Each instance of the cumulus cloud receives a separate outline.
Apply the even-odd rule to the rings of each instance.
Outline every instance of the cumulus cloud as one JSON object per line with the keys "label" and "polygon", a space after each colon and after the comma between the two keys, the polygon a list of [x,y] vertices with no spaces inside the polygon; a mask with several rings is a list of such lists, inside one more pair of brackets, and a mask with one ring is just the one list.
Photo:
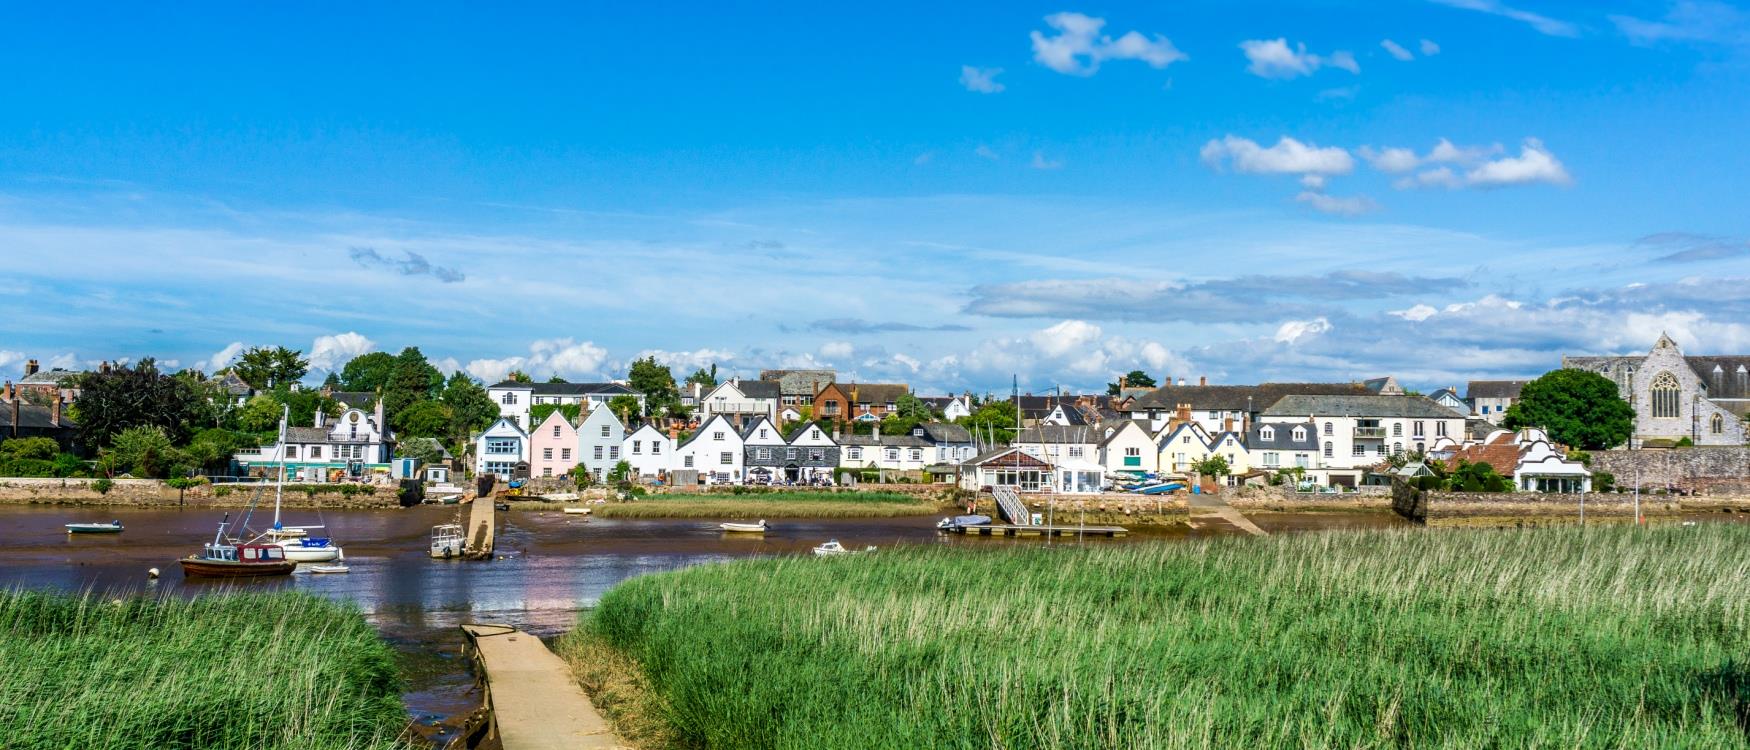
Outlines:
{"label": "cumulus cloud", "polygon": [[334,372],[348,361],[358,356],[375,350],[376,344],[370,339],[356,332],[347,332],[338,334],[318,336],[313,342],[307,357],[313,370]]}
{"label": "cumulus cloud", "polygon": [[245,351],[246,347],[242,342],[232,342],[200,364],[202,371],[208,373],[212,373],[229,366]]}
{"label": "cumulus cloud", "polygon": [[1504,148],[1498,143],[1485,146],[1458,146],[1443,137],[1424,155],[1418,155],[1413,149],[1400,147],[1382,147],[1362,146],[1355,151],[1374,168],[1380,171],[1395,174],[1405,173],[1427,164],[1446,164],[1475,165],[1503,152]]}
{"label": "cumulus cloud", "polygon": [[1101,33],[1106,23],[1105,19],[1072,12],[1060,12],[1045,17],[1045,23],[1055,31],[1050,34],[1035,30],[1030,33],[1035,61],[1059,73],[1084,76],[1093,75],[1105,60],[1138,60],[1158,69],[1188,58],[1164,36],[1156,34],[1151,37],[1132,30],[1114,39]]}
{"label": "cumulus cloud", "polygon": [[960,83],[969,91],[987,94],[994,94],[1004,90],[1005,86],[995,80],[996,76],[1003,72],[1003,68],[980,68],[968,65],[963,65],[961,70]]}
{"label": "cumulus cloud", "polygon": [[1562,185],[1572,184],[1572,179],[1560,161],[1536,139],[1528,138],[1523,142],[1520,155],[1516,157],[1507,157],[1482,164],[1465,173],[1464,180],[1466,185],[1486,188],[1539,183]]}
{"label": "cumulus cloud", "polygon": [[820,348],[820,356],[830,359],[848,358],[854,355],[855,347],[850,342],[842,341],[830,341],[822,344]]}
{"label": "cumulus cloud", "polygon": [[[641,350],[634,359],[651,357],[661,364],[674,370],[682,377],[701,368],[708,369],[714,364],[724,368],[736,362],[737,354],[729,350],[705,348],[695,350],[671,351],[656,349]],[[614,368],[623,371],[631,363],[624,363],[625,366]]]}
{"label": "cumulus cloud", "polygon": [[1332,196],[1321,191],[1308,189],[1303,191],[1296,196],[1295,201],[1323,213],[1345,216],[1356,216],[1377,210],[1379,205],[1365,196]]}
{"label": "cumulus cloud", "polygon": [[[1506,150],[1498,143],[1485,146],[1459,146],[1442,137],[1426,154],[1420,155],[1408,148],[1362,146],[1355,151],[1374,168],[1385,173],[1406,175],[1393,183],[1397,188],[1439,187],[1450,188],[1473,187],[1486,188],[1537,183],[1566,185],[1573,181],[1559,160],[1536,138],[1525,138],[1518,156],[1499,156]],[[1412,175],[1408,174],[1424,167],[1430,167]]]}
{"label": "cumulus cloud", "polygon": [[1011,374],[1018,375],[1024,383],[1049,387],[1062,384],[1081,389],[1100,387],[1124,372],[1136,369],[1163,373],[1174,370],[1185,372],[1192,368],[1185,359],[1160,343],[1106,334],[1100,326],[1078,320],[1066,320],[1019,336],[982,341],[964,356],[943,357],[922,367],[925,372],[933,371],[947,378],[1005,379]]}
{"label": "cumulus cloud", "polygon": [[1275,332],[1273,340],[1279,343],[1294,344],[1305,338],[1322,334],[1328,332],[1332,327],[1328,319],[1324,317],[1319,317],[1311,320],[1293,320],[1282,323]]}
{"label": "cumulus cloud", "polygon": [[513,370],[519,370],[539,380],[556,375],[571,380],[602,377],[602,364],[607,361],[607,351],[589,341],[578,342],[571,338],[536,340],[529,345],[529,355],[498,358],[485,358],[472,360],[463,368],[470,374],[488,383],[500,382]]}
{"label": "cumulus cloud", "polygon": [[1256,76],[1272,79],[1289,79],[1311,75],[1325,67],[1333,67],[1357,74],[1361,71],[1351,52],[1339,51],[1323,56],[1307,52],[1304,42],[1291,48],[1284,37],[1271,40],[1248,40],[1241,42],[1240,47],[1249,62],[1247,70]]}
{"label": "cumulus cloud", "polygon": [[1410,61],[1414,59],[1414,53],[1390,39],[1381,40],[1381,46],[1390,55],[1394,58],[1400,61]]}
{"label": "cumulus cloud", "polygon": [[385,268],[406,276],[428,275],[444,283],[457,283],[465,280],[465,274],[453,268],[433,265],[423,256],[412,251],[403,251],[405,257],[399,260],[388,257],[369,247],[351,247],[348,252],[351,259],[360,266],[370,268]]}
{"label": "cumulus cloud", "polygon": [[1207,165],[1217,168],[1230,163],[1235,172],[1267,174],[1347,174],[1353,170],[1353,159],[1347,150],[1339,147],[1321,147],[1284,136],[1273,146],[1266,148],[1251,140],[1230,134],[1219,140],[1210,140],[1201,149],[1200,156]]}
{"label": "cumulus cloud", "polygon": [[1494,0],[1431,0],[1441,5],[1495,15],[1524,23],[1542,34],[1561,37],[1579,37],[1579,28],[1574,24],[1516,8]]}

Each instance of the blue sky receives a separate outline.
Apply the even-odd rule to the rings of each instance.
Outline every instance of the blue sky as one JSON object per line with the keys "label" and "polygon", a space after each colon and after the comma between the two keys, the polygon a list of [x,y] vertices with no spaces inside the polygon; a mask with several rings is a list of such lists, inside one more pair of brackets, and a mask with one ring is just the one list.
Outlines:
{"label": "blue sky", "polygon": [[1750,351],[1750,217],[1743,192],[1750,93],[1750,11],[1724,3],[1652,1],[1614,4],[1441,0],[1430,2],[904,5],[771,4],[762,8],[523,5],[511,10],[441,3],[260,9],[225,4],[125,7],[79,13],[44,3],[0,16],[0,230],[0,371],[31,357],[66,365],[146,355],[210,371],[247,345],[288,344],[332,368],[359,352],[417,345],[433,358],[491,380],[513,366],[578,379],[617,376],[631,358],[652,352],[682,370],[711,362],[748,376],[772,366],[836,366],[852,378],[905,381],[927,391],[1063,385],[1092,388],[1131,368],[1218,382],[1394,376],[1424,388],[1546,371],[1564,354],[1643,351],[1663,329],[1695,353]]}

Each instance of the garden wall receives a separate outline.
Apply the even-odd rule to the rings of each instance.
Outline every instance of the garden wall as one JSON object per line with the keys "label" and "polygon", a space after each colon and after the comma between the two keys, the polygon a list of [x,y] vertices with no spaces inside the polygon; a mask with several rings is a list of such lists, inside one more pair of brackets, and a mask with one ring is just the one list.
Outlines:
{"label": "garden wall", "polygon": [[1662,489],[1696,495],[1750,500],[1750,446],[1712,446],[1662,450],[1617,450],[1592,453],[1591,469],[1612,473],[1619,488],[1632,488],[1638,471],[1642,490]]}
{"label": "garden wall", "polygon": [[[113,479],[107,493],[101,493],[91,485],[98,480],[77,478],[0,478],[0,504],[60,504],[134,506],[246,507],[261,484],[202,485],[183,491],[167,486],[161,479]],[[282,505],[297,508],[348,508],[399,507],[397,489],[393,486],[373,486],[368,494],[339,495],[338,485],[310,485],[318,490],[315,494],[305,492],[302,485],[287,485]],[[264,499],[271,500],[272,487],[268,486]]]}
{"label": "garden wall", "polygon": [[[1583,496],[1585,517],[1633,519],[1635,511],[1635,497],[1626,493],[1603,493],[1569,494],[1522,492],[1494,493],[1457,492],[1418,490],[1401,481],[1393,484],[1392,507],[1399,515],[1417,522],[1432,523],[1448,521],[1549,522],[1568,520],[1578,522]],[[1643,494],[1639,499],[1642,518],[1675,515],[1683,509],[1677,496],[1655,496]]]}

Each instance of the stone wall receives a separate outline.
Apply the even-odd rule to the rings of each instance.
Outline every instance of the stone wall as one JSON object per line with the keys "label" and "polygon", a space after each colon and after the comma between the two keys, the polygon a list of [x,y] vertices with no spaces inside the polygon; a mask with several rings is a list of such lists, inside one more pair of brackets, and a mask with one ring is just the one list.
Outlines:
{"label": "stone wall", "polygon": [[[60,478],[0,478],[0,504],[58,504],[134,506],[244,507],[250,503],[259,484],[202,485],[183,491],[165,485],[163,481],[150,479],[113,479],[109,490],[102,494],[93,487],[94,479]],[[303,485],[288,485],[283,495],[283,506],[297,508],[345,508],[398,507],[398,488],[394,486],[373,487],[370,494],[343,495],[333,491],[309,493],[302,490]],[[263,499],[271,504],[272,490],[269,485]],[[313,485],[320,490],[327,490],[329,486]]]}
{"label": "stone wall", "polygon": [[1382,486],[1365,486],[1358,488],[1359,492],[1327,493],[1299,492],[1287,487],[1266,485],[1250,485],[1238,488],[1226,488],[1220,497],[1234,508],[1245,511],[1360,510],[1382,510],[1391,507],[1391,488]]}
{"label": "stone wall", "polygon": [[1738,496],[1750,499],[1750,446],[1709,446],[1666,450],[1611,450],[1592,453],[1591,469],[1611,473],[1619,487],[1632,489],[1638,469],[1643,491],[1658,489],[1697,494]]}
{"label": "stone wall", "polygon": [[[1540,520],[1579,519],[1583,498],[1586,518],[1634,518],[1635,497],[1626,493],[1603,493],[1567,494],[1526,492],[1486,493],[1433,491],[1418,490],[1401,481],[1393,484],[1392,506],[1394,511],[1411,520],[1426,523],[1465,519]],[[1643,494],[1640,498],[1640,512],[1643,517],[1675,515],[1683,510],[1677,496],[1655,496]]]}

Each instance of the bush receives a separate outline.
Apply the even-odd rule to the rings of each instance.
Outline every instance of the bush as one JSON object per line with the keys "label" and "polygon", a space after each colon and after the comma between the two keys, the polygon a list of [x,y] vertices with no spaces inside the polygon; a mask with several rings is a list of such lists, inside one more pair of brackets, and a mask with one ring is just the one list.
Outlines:
{"label": "bush", "polygon": [[90,488],[102,495],[106,495],[113,488],[114,484],[112,480],[106,477],[102,477],[97,479],[90,483]]}
{"label": "bush", "polygon": [[1616,488],[1614,475],[1608,472],[1598,471],[1594,471],[1592,477],[1592,482],[1593,490],[1597,492],[1611,492]]}
{"label": "bush", "polygon": [[1693,447],[1695,444],[1691,438],[1687,436],[1684,436],[1677,441],[1673,446],[1679,448]]}
{"label": "bush", "polygon": [[173,489],[185,490],[200,486],[208,483],[208,480],[203,476],[197,476],[193,477],[174,477],[166,480],[165,484]]}

